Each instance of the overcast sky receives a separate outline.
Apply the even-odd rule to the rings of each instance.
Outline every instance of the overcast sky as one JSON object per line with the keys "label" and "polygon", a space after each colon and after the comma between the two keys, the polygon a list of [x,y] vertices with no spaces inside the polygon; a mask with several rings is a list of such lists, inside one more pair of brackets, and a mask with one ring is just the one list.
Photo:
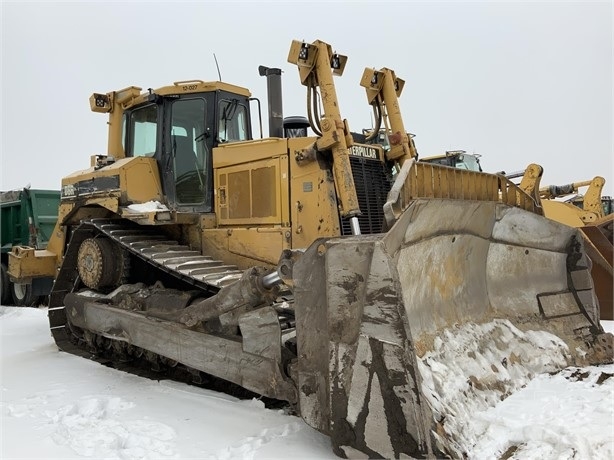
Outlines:
{"label": "overcast sky", "polygon": [[89,155],[106,152],[106,115],[90,112],[88,98],[92,92],[107,92],[133,85],[151,89],[187,79],[218,80],[213,53],[217,56],[223,80],[249,88],[266,105],[266,80],[258,75],[258,64],[283,69],[284,115],[305,115],[306,90],[300,83],[296,67],[286,62],[291,40],[324,40],[349,59],[344,76],[336,79],[341,113],[355,132],[371,125],[371,111],[359,81],[365,67],[391,68],[407,82],[400,101],[406,127],[415,137],[420,156],[434,155],[450,149],[462,149],[481,154],[483,167],[490,172],[523,170],[532,161],[545,167],[542,185],[560,184],[603,176],[607,181],[604,194],[613,194],[612,71],[613,57],[612,2],[380,2],[177,2],[2,2],[2,146],[0,190],[20,188],[30,183],[33,188],[59,189],[61,177],[89,166]]}

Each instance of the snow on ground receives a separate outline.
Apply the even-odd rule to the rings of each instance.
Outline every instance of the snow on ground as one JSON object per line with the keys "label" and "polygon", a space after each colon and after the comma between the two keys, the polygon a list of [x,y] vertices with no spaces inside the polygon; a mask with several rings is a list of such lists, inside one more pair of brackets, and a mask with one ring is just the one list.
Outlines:
{"label": "snow on ground", "polygon": [[613,410],[612,405],[614,386],[614,365],[585,368],[569,368],[554,376],[540,374],[524,388],[521,393],[504,400],[494,408],[478,415],[474,424],[484,430],[479,437],[471,456],[476,459],[491,458],[495,452],[498,458],[505,452],[514,453],[510,458],[523,459],[601,459],[606,460],[614,458]]}
{"label": "snow on ground", "polygon": [[0,459],[62,458],[132,459],[249,459],[288,458],[291,451],[293,458],[334,459],[329,439],[308,426],[298,417],[286,415],[278,410],[267,410],[259,400],[238,400],[225,394],[170,381],[153,381],[112,369],[82,358],[59,352],[49,333],[46,309],[0,307],[1,361],[0,387],[1,433]]}
{"label": "snow on ground", "polygon": [[[328,438],[307,426],[300,418],[286,415],[283,411],[266,409],[260,400],[241,401],[227,395],[175,382],[149,380],[119,371],[58,351],[48,331],[46,309],[0,307],[0,402],[1,420],[0,457],[4,459],[77,458],[116,459],[269,459],[280,458],[335,459]],[[497,458],[536,459],[614,459],[614,364],[597,367],[568,369],[555,375],[542,374],[533,379],[522,389],[490,409],[476,411],[466,420],[468,432],[473,433],[469,458],[478,459]],[[606,322],[605,326],[614,331],[614,322]]]}
{"label": "snow on ground", "polygon": [[530,459],[555,458],[613,459],[614,455],[612,432],[612,399],[614,387],[614,364],[583,369],[570,368],[551,376],[566,364],[567,346],[560,338],[544,331],[521,331],[506,320],[496,320],[480,325],[469,323],[445,331],[442,337],[435,340],[434,349],[418,360],[423,381],[423,390],[450,441],[441,440],[455,456],[461,459],[465,454],[474,459],[495,458],[513,454],[515,458]]}

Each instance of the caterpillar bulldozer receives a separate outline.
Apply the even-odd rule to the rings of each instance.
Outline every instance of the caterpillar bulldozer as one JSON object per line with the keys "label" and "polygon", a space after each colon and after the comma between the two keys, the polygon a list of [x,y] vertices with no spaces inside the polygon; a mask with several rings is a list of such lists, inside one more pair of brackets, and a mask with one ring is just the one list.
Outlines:
{"label": "caterpillar bulldozer", "polygon": [[[293,41],[288,56],[307,91],[307,117],[283,120],[280,69],[260,66],[260,74],[268,79],[269,138],[256,138],[251,123],[254,100],[248,89],[223,82],[183,81],[147,92],[135,87],[91,95],[91,110],[108,114],[108,153],[92,156],[89,167],[62,178],[58,224],[45,252],[18,246],[10,254],[9,275],[21,281],[48,275],[55,281],[48,301],[51,332],[60,350],[99,360],[118,360],[135,366],[141,362],[159,370],[181,368],[196,379],[213,376],[269,398],[285,401],[305,422],[330,437],[335,454],[343,457],[428,458],[464,455],[454,424],[456,407],[442,401],[467,394],[491,403],[510,395],[520,374],[529,376],[571,365],[612,361],[612,336],[602,330],[587,256],[578,230],[544,218],[536,198],[500,175],[416,162],[416,148],[403,126],[398,99],[405,83],[391,69],[365,69],[360,83],[378,120],[385,121],[391,148],[355,142],[347,120],[341,117],[333,76],[341,76],[348,59],[318,39],[312,43]],[[459,343],[456,351],[475,364],[457,369],[466,376],[465,386],[452,386],[433,378],[434,372],[455,361],[441,349]],[[453,338],[470,328],[480,349],[463,352],[463,344]],[[543,358],[545,348],[554,347],[561,358],[553,361]],[[307,124],[316,135],[307,136]],[[540,334],[548,340],[530,340]]]}

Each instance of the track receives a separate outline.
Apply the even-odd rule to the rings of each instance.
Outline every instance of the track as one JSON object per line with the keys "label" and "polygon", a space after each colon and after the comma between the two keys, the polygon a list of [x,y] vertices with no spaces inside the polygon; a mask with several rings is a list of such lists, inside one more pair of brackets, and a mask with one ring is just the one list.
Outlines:
{"label": "track", "polygon": [[161,270],[193,285],[206,289],[222,287],[235,281],[240,278],[243,272],[233,265],[227,265],[208,256],[203,256],[200,252],[179,244],[177,241],[169,240],[163,233],[158,233],[151,227],[143,228],[129,221],[113,219],[95,219],[84,222],[84,225],[91,226],[118,243],[125,249]]}
{"label": "track", "polygon": [[[155,270],[159,270],[200,290],[207,295],[215,294],[220,288],[240,278],[243,272],[234,266],[224,264],[167,238],[163,233],[151,227],[141,227],[129,221],[118,219],[94,219],[84,221],[73,233],[67,248],[62,266],[55,281],[49,300],[49,314],[50,328],[55,341],[60,350],[116,367],[149,377],[160,378],[161,372],[166,370],[171,374],[176,373],[176,363],[168,363],[164,358],[134,347],[80,330],[75,330],[67,320],[64,305],[65,295],[79,288],[80,282],[77,269],[77,256],[80,245],[85,239],[100,235],[110,238],[128,252],[144,261]],[[134,367],[116,363],[129,360],[134,361],[144,361]],[[194,381],[198,382],[202,376],[188,369],[186,373],[192,375]],[[153,368],[156,374],[149,372]]]}

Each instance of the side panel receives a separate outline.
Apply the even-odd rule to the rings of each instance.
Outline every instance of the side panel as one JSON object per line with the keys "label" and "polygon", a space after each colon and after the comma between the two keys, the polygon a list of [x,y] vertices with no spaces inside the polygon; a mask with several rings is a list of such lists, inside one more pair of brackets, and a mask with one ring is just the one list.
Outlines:
{"label": "side panel", "polygon": [[215,148],[213,152],[213,162],[215,182],[214,187],[214,198],[218,226],[289,225],[288,202],[288,147],[285,139],[266,139],[262,141],[252,141],[232,143]]}
{"label": "side panel", "polygon": [[294,138],[288,140],[290,155],[290,169],[291,179],[290,184],[292,231],[292,248],[306,248],[317,238],[329,236],[337,236],[341,234],[337,199],[332,172],[330,168],[322,159],[315,156],[303,161],[297,161],[297,156],[301,155],[302,149],[308,149],[313,142],[314,138]]}
{"label": "side panel", "polygon": [[[258,225],[262,228],[274,225],[289,227],[290,235],[284,237],[293,248],[306,248],[317,238],[324,236],[337,236],[341,234],[337,198],[330,164],[312,150],[314,138],[303,137],[286,139],[268,139],[224,145],[214,149],[215,189],[215,202],[218,227],[229,229]],[[268,253],[266,259],[277,259],[280,253]]]}
{"label": "side panel", "polygon": [[123,174],[120,177],[120,188],[122,192],[122,199],[129,203],[142,203],[155,200],[159,202],[163,200],[160,176],[157,164],[154,159],[146,158],[131,158],[126,166],[123,170]]}
{"label": "side panel", "polygon": [[263,265],[276,266],[282,251],[290,248],[290,227],[256,228],[236,228],[202,229],[202,252],[216,259],[221,260],[228,264],[233,264],[242,269],[246,269],[255,265]]}
{"label": "side panel", "polygon": [[[283,155],[275,158],[259,160],[252,163],[226,167],[217,169],[215,174],[216,180],[216,212],[220,225],[258,225],[275,224],[280,225],[288,222],[287,216],[287,191],[288,185],[287,162],[287,156]],[[282,195],[282,190],[286,192]]]}
{"label": "side panel", "polygon": [[86,200],[90,198],[101,198],[118,192],[121,196],[119,205],[126,205],[134,203],[142,203],[155,200],[160,202],[163,198],[159,170],[155,159],[142,157],[131,157],[119,160],[107,166],[98,169],[92,168],[76,172],[62,179],[62,199],[67,201],[80,200]]}
{"label": "side panel", "polygon": [[288,145],[286,139],[271,138],[258,141],[237,142],[221,145],[213,150],[213,161],[215,182],[214,189],[215,217],[202,223],[202,244],[203,252],[216,258],[243,268],[259,265],[276,266],[282,250],[290,248],[291,242],[289,203],[289,184]]}

